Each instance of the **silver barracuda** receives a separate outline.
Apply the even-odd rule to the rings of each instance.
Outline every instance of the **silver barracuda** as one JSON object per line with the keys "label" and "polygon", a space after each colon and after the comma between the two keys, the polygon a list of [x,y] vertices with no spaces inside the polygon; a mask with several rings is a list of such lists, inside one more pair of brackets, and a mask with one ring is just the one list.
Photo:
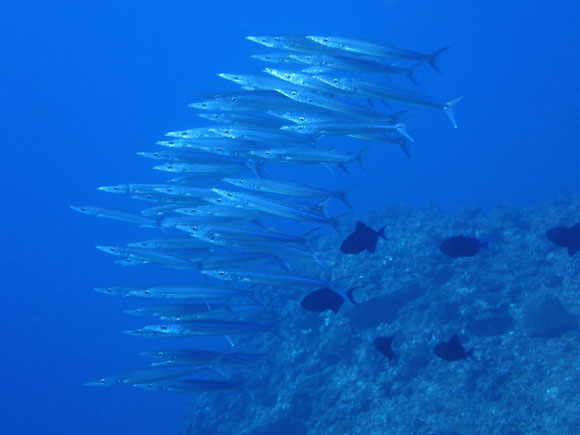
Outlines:
{"label": "silver barracuda", "polygon": [[140,369],[136,369],[85,383],[86,386],[111,387],[125,385],[133,385],[139,383],[159,381],[169,379],[181,377],[206,368],[195,367],[190,365],[188,366],[152,366]]}
{"label": "silver barracuda", "polygon": [[327,72],[333,70],[339,70],[366,73],[382,74],[386,75],[395,74],[404,75],[415,84],[418,84],[414,74],[418,64],[413,65],[409,67],[402,67],[389,63],[381,62],[379,59],[366,57],[354,58],[335,57],[326,55],[296,54],[290,54],[289,57],[298,62],[304,65],[308,65],[311,67],[321,67],[326,68]]}
{"label": "silver barracuda", "polygon": [[244,189],[261,192],[273,193],[283,195],[300,197],[321,198],[333,197],[343,202],[347,207],[352,208],[347,198],[347,189],[340,191],[326,189],[311,185],[301,184],[286,181],[261,178],[224,178],[222,181]]}
{"label": "silver barracuda", "polygon": [[81,213],[97,217],[110,219],[139,225],[145,227],[156,227],[157,223],[155,219],[150,218],[134,213],[110,208],[89,206],[71,206],[72,209]]}
{"label": "silver barracuda", "polygon": [[445,47],[432,53],[426,54],[413,51],[388,43],[379,43],[359,39],[329,36],[307,36],[308,39],[326,47],[345,53],[359,54],[402,60],[419,61],[429,63],[438,73],[440,71],[436,62],[439,55],[450,47]]}
{"label": "silver barracuda", "polygon": [[155,338],[192,337],[199,336],[220,336],[243,335],[270,332],[278,335],[277,324],[268,324],[222,320],[211,320],[201,319],[174,323],[170,323],[154,325],[149,325],[137,330],[125,330],[125,334]]}
{"label": "silver barracuda", "polygon": [[356,79],[343,77],[316,75],[317,79],[327,84],[362,96],[400,102],[407,105],[439,109],[444,111],[451,121],[454,127],[457,128],[453,110],[454,106],[464,97],[459,97],[447,102],[441,102],[416,92],[393,86],[389,86],[385,84]]}
{"label": "silver barracuda", "polygon": [[207,379],[182,379],[184,380],[166,381],[161,381],[131,384],[135,387],[149,391],[155,391],[179,393],[194,393],[218,391],[229,390],[238,390],[251,397],[249,393],[244,389],[244,385],[247,379],[243,379],[235,382],[229,381],[223,381]]}
{"label": "silver barracuda", "polygon": [[253,294],[251,290],[245,289],[233,288],[229,286],[191,283],[187,284],[165,285],[145,288],[131,289],[122,295],[125,297],[147,299],[201,299],[203,300],[220,299],[242,298],[253,299]]}

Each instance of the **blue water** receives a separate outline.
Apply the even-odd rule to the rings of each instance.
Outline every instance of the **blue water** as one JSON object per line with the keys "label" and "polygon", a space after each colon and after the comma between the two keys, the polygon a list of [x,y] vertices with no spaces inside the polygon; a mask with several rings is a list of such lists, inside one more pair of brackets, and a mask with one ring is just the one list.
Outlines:
{"label": "blue water", "polygon": [[[84,381],[136,365],[145,343],[119,332],[138,322],[121,313],[124,302],[89,291],[93,286],[138,282],[144,269],[120,268],[93,246],[143,239],[142,230],[112,221],[90,219],[68,209],[69,204],[102,204],[123,207],[126,200],[96,191],[97,186],[152,179],[151,162],[136,157],[134,152],[148,150],[167,131],[191,127],[193,115],[185,106],[203,92],[232,88],[215,75],[219,72],[254,72],[265,66],[247,56],[267,51],[243,39],[247,34],[331,34],[390,41],[425,52],[448,45],[453,47],[439,59],[443,76],[421,67],[418,77],[422,88],[445,100],[465,95],[455,112],[460,129],[454,130],[442,112],[414,110],[411,130],[416,127],[410,160],[394,146],[378,144],[370,149],[365,172],[355,168],[348,180],[357,184],[352,196],[357,215],[386,203],[406,202],[418,206],[434,203],[450,209],[466,205],[492,206],[503,202],[527,205],[549,200],[564,190],[579,191],[578,167],[580,46],[580,4],[573,2],[544,3],[523,1],[478,3],[463,1],[442,4],[426,1],[313,2],[237,1],[210,2],[100,1],[54,2],[21,0],[0,5],[0,127],[3,140],[1,238],[3,245],[1,262],[1,356],[0,434],[157,434],[178,432],[188,400],[184,395],[148,394],[136,389],[88,389]],[[161,282],[177,272],[155,267],[147,272]],[[347,180],[339,174],[336,184]]]}

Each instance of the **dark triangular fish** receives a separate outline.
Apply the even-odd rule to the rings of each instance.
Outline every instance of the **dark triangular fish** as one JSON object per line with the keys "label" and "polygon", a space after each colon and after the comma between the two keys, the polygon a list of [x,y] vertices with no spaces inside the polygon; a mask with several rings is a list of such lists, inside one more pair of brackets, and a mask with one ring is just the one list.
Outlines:
{"label": "dark triangular fish", "polygon": [[[329,288],[322,288],[313,291],[304,297],[300,303],[305,310],[313,312],[321,312],[326,310],[330,310],[337,314],[345,300],[339,293]],[[353,298],[353,292],[355,288],[351,288],[346,294],[348,298],[353,304],[357,304]]]}
{"label": "dark triangular fish", "polygon": [[396,335],[385,337],[375,337],[374,343],[378,351],[385,356],[389,358],[389,361],[392,361],[397,355],[393,351],[392,347],[392,343]]}
{"label": "dark triangular fish", "polygon": [[580,250],[580,224],[577,224],[570,228],[564,227],[557,227],[547,230],[546,233],[547,238],[553,243],[558,246],[567,248],[570,257]]}
{"label": "dark triangular fish", "polygon": [[481,243],[478,239],[470,237],[465,237],[463,234],[458,236],[453,236],[443,241],[439,246],[440,251],[446,255],[454,257],[473,257],[479,252],[481,248],[487,246],[486,242]]}
{"label": "dark triangular fish", "polygon": [[457,334],[454,334],[449,341],[445,342],[445,341],[437,343],[434,349],[434,353],[440,358],[447,361],[456,361],[465,359],[469,357],[473,359],[473,349],[466,351],[461,344],[461,343]]}
{"label": "dark triangular fish", "polygon": [[359,221],[356,226],[355,231],[348,236],[343,242],[340,248],[341,252],[345,254],[355,254],[363,252],[364,250],[368,250],[369,252],[374,253],[376,249],[376,245],[379,237],[386,239],[384,234],[385,226],[376,231]]}

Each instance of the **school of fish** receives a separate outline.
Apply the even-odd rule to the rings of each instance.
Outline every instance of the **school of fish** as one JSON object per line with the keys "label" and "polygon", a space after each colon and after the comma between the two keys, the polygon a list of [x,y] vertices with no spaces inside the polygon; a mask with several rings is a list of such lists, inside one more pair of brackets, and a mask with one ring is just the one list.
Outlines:
{"label": "school of fish", "polygon": [[[139,183],[99,187],[101,191],[120,194],[149,204],[138,212],[93,206],[71,207],[84,214],[125,222],[160,231],[156,237],[119,246],[97,246],[121,265],[157,264],[192,271],[192,282],[149,286],[107,287],[94,290],[143,302],[126,313],[152,320],[140,328],[124,331],[130,335],[158,339],[155,343],[168,343],[162,339],[213,336],[223,351],[186,346],[142,353],[154,361],[148,365],[88,382],[91,386],[133,386],[150,391],[193,392],[236,390],[246,392],[247,368],[272,363],[267,350],[290,336],[267,302],[274,295],[301,300],[302,307],[315,312],[331,309],[336,313],[344,302],[354,303],[353,288],[345,289],[340,276],[334,276],[317,250],[317,241],[325,227],[340,231],[341,213],[330,215],[326,209],[331,201],[347,215],[351,209],[346,188],[335,190],[273,176],[277,164],[320,167],[322,172],[349,171],[349,165],[362,163],[367,146],[354,154],[328,148],[325,136],[342,136],[374,144],[393,144],[410,156],[409,144],[414,141],[408,129],[408,106],[441,110],[457,129],[454,107],[462,97],[439,101],[419,91],[415,72],[425,64],[439,73],[438,58],[447,48],[425,54],[391,44],[329,36],[247,36],[250,40],[273,51],[251,56],[268,64],[261,74],[220,73],[219,77],[239,85],[240,89],[203,95],[204,100],[190,104],[208,124],[167,133],[156,151],[138,152],[139,156],[155,160],[154,169],[168,174],[166,183]],[[349,236],[341,248],[343,253],[374,252],[378,238],[384,238],[384,227],[377,232],[359,223],[357,235]],[[377,348],[392,359],[391,338],[377,338]],[[293,233],[276,230],[277,225],[298,227]],[[408,80],[409,87],[395,86],[391,80]]]}

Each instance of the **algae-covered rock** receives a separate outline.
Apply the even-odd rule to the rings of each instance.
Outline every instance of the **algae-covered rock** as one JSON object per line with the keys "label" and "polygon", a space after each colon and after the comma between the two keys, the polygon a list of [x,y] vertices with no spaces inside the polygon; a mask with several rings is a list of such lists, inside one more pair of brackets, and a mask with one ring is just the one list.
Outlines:
{"label": "algae-covered rock", "polygon": [[531,300],[525,305],[523,315],[524,327],[528,334],[533,337],[549,338],[558,336],[576,327],[577,319],[569,313],[559,299],[555,297],[550,297],[542,296]]}
{"label": "algae-covered rock", "polygon": [[489,310],[474,318],[468,320],[466,327],[467,330],[474,335],[482,337],[502,336],[513,324],[513,319],[510,315],[506,307],[502,306],[494,310]]}

